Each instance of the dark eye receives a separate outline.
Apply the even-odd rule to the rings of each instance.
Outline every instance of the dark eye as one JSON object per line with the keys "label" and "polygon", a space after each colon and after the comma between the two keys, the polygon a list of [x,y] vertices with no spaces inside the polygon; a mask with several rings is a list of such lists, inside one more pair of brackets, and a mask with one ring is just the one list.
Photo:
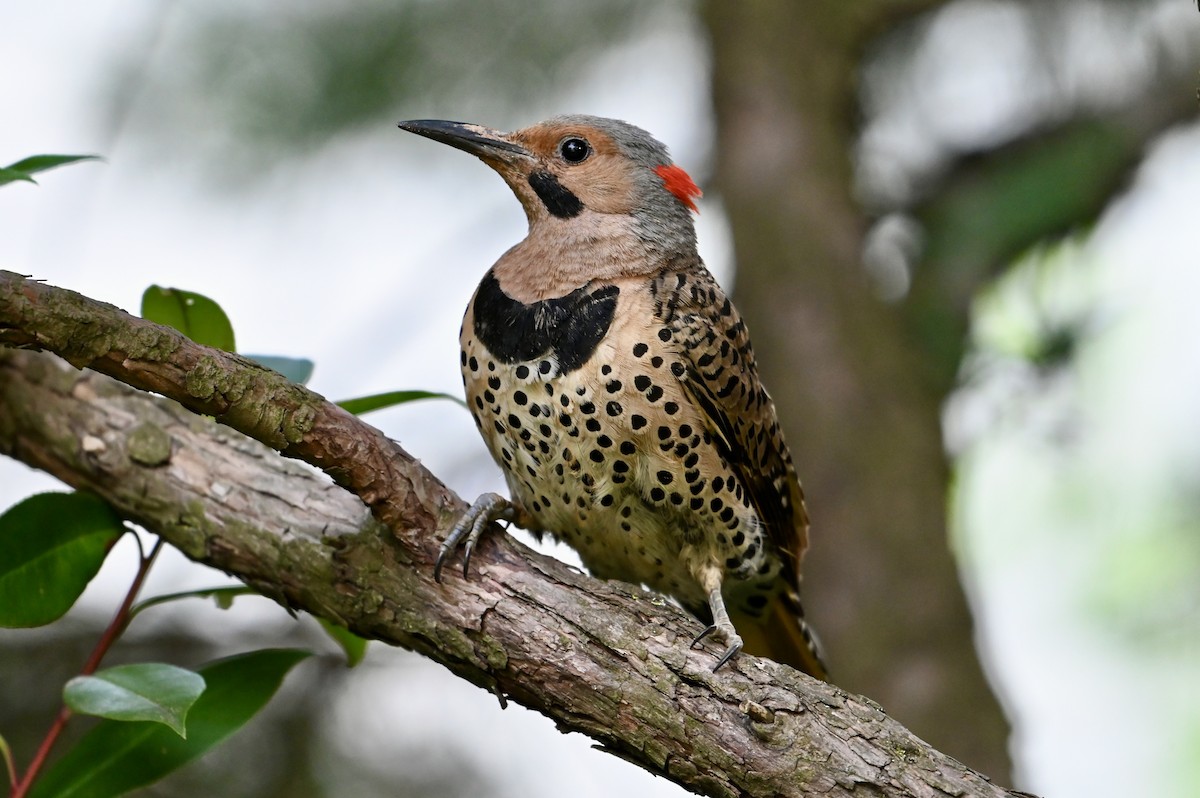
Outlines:
{"label": "dark eye", "polygon": [[590,145],[584,139],[574,137],[565,139],[558,148],[563,159],[571,163],[577,163],[586,159],[591,151]]}

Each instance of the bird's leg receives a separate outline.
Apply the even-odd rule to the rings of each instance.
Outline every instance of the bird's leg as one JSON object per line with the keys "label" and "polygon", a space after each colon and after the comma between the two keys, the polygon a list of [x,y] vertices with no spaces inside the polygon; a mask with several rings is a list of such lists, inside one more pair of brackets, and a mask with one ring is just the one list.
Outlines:
{"label": "bird's leg", "polygon": [[441,572],[447,558],[465,541],[463,560],[463,577],[467,577],[471,555],[478,540],[491,522],[502,520],[510,522],[518,522],[526,515],[522,509],[495,493],[486,493],[479,496],[454,525],[441,546],[435,565],[434,578],[436,582],[441,582]]}
{"label": "bird's leg", "polygon": [[728,644],[728,648],[713,667],[714,673],[740,652],[744,643],[730,620],[723,598],[720,585],[720,571],[710,570],[703,581],[708,589],[708,601],[713,621],[695,639],[692,644],[693,649],[705,638],[711,634],[720,640]]}

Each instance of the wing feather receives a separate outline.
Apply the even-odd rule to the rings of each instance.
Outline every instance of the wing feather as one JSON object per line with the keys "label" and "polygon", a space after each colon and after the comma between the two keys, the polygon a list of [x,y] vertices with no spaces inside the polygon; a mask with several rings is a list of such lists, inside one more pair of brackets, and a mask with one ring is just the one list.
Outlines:
{"label": "wing feather", "polygon": [[798,585],[799,564],[807,545],[809,523],[802,491],[770,397],[760,382],[747,328],[729,299],[703,266],[661,275],[654,283],[655,313],[672,331],[685,367],[679,377],[686,393],[702,413],[723,457],[749,493],[750,501],[785,566],[785,577],[791,585]]}

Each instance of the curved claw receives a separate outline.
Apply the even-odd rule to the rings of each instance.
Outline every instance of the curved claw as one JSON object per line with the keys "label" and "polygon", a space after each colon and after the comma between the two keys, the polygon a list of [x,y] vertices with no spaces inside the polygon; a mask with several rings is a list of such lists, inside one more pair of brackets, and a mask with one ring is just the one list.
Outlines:
{"label": "curved claw", "polygon": [[729,618],[718,583],[709,592],[708,599],[713,618],[713,623],[705,628],[692,642],[691,648],[696,648],[702,640],[710,635],[714,635],[718,639],[728,643],[728,647],[712,668],[714,673],[736,656],[743,649],[743,642]]}
{"label": "curved claw", "polygon": [[743,649],[743,641],[736,633],[732,631],[732,627],[726,629],[714,624],[708,626],[695,637],[690,647],[695,650],[706,637],[715,633],[716,637],[730,642],[729,646],[712,668],[713,673],[717,671],[735,657]]}
{"label": "curved claw", "polygon": [[702,641],[708,636],[718,630],[718,628],[715,624],[708,626],[695,637],[690,646],[691,650],[697,648]]}
{"label": "curved claw", "polygon": [[[462,572],[464,580],[468,577],[469,565],[478,540],[482,537],[482,533],[486,530],[487,526],[486,519],[482,524],[478,518],[475,524],[472,528],[471,534],[468,535],[463,549],[463,557]],[[503,514],[492,520],[505,521],[507,524],[507,519]]]}
{"label": "curved claw", "polygon": [[729,647],[713,667],[712,670],[714,673],[727,663],[742,650],[743,645],[739,637],[736,642]]}
{"label": "curved claw", "polygon": [[509,501],[494,493],[486,493],[479,497],[454,525],[441,546],[435,563],[434,576],[435,581],[440,583],[442,571],[447,559],[464,541],[463,577],[467,577],[470,559],[477,542],[492,521],[501,520],[513,520],[514,509]]}

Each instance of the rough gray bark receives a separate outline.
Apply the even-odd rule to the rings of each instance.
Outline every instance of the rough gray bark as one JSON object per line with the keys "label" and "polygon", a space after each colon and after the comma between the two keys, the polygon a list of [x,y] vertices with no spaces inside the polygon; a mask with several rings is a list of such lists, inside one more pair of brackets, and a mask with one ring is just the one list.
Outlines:
{"label": "rough gray bark", "polygon": [[[49,354],[0,349],[0,451],[104,497],[124,516],[147,527],[194,559],[227,571],[280,602],[347,625],[360,634],[419,651],[470,681],[545,714],[564,729],[586,733],[607,750],[692,791],[713,796],[1015,796],[913,736],[870,701],[763,659],[743,655],[716,675],[710,671],[715,652],[688,649],[699,624],[659,597],[630,585],[595,580],[500,535],[488,538],[475,556],[470,580],[451,571],[441,586],[431,579],[438,542],[464,504],[394,443],[317,396],[239,357],[197,345],[176,333],[68,291],[0,272],[0,343],[44,349],[170,399],[147,396],[95,372],[73,370]],[[357,497],[228,427],[322,468]]]}

